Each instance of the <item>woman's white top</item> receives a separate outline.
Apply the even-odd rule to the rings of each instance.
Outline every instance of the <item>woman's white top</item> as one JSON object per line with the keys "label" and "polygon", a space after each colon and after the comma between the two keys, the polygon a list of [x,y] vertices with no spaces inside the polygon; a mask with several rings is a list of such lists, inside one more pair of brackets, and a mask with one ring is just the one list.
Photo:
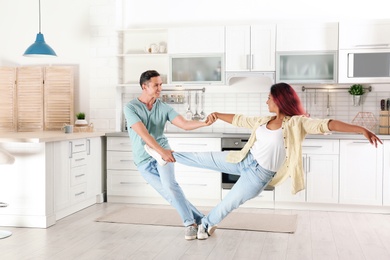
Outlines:
{"label": "woman's white top", "polygon": [[256,140],[254,144],[250,150],[252,154],[259,164],[265,169],[275,172],[277,172],[282,164],[283,164],[286,156],[286,151],[284,146],[282,128],[275,130],[271,130],[266,127],[266,124],[259,126],[256,132]]}

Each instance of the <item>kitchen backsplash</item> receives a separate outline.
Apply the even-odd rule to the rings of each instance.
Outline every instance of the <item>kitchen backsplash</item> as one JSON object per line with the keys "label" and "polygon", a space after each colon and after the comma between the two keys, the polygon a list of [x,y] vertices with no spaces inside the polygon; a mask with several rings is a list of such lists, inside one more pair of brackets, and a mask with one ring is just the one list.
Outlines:
{"label": "kitchen backsplash", "polygon": [[[303,92],[297,91],[304,106],[312,118],[329,118],[336,119],[351,123],[359,112],[365,112],[372,113],[376,121],[376,125],[372,130],[377,133],[379,128],[380,100],[390,98],[390,92],[369,92],[364,95],[361,106],[353,106],[352,96],[345,90],[337,90],[333,91],[321,90],[307,90]],[[267,103],[268,93],[208,93],[205,91],[205,103],[204,112],[208,114],[215,111],[226,113],[237,113],[251,116],[264,115],[269,115]],[[193,131],[198,132],[213,132],[236,133],[248,133],[248,130],[235,127],[221,121],[217,121],[216,123],[208,127],[201,128]],[[178,112],[184,116],[187,108],[187,103],[182,104],[171,104]],[[140,95],[137,93],[124,93],[122,97],[123,104]],[[169,123],[166,124],[166,132],[185,132]],[[193,92],[191,110],[195,114],[195,95]],[[198,113],[202,112],[199,109]]]}

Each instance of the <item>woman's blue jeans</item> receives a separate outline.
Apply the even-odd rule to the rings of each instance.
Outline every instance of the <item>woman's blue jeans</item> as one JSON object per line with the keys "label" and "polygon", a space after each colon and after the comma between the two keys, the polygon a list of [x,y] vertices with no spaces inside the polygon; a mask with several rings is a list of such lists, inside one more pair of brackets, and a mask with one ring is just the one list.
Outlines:
{"label": "woman's blue jeans", "polygon": [[160,166],[155,159],[152,158],[150,161],[137,167],[144,179],[166,200],[176,209],[180,216],[185,226],[191,225],[195,223],[200,224],[202,219],[204,215],[195,208],[186,198],[181,188],[177,182],[175,178],[174,163],[169,163],[164,166]]}
{"label": "woman's blue jeans", "polygon": [[213,226],[219,223],[232,211],[248,200],[257,196],[267,185],[276,173],[262,168],[249,152],[245,159],[238,163],[230,163],[226,162],[226,158],[228,151],[225,152],[173,152],[176,162],[190,166],[209,169],[230,174],[240,175],[240,177],[231,190],[222,201],[211,210],[208,215],[202,218],[202,223],[205,228]]}

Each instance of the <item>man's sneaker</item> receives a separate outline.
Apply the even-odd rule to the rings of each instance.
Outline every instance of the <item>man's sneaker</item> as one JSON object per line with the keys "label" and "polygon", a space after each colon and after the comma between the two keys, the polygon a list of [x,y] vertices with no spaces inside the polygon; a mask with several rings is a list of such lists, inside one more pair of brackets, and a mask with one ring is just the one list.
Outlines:
{"label": "man's sneaker", "polygon": [[194,226],[190,225],[191,226],[187,226],[185,230],[185,239],[188,240],[192,240],[196,239],[198,230],[198,228]]}
{"label": "man's sneaker", "polygon": [[213,225],[215,226],[208,227],[207,232],[210,237],[213,233],[214,233],[217,228],[217,225]]}
{"label": "man's sneaker", "polygon": [[200,240],[204,240],[208,238],[208,235],[203,225],[201,223],[198,227],[197,238]]}
{"label": "man's sneaker", "polygon": [[167,163],[166,161],[162,159],[161,155],[158,153],[152,148],[146,144],[144,146],[145,151],[158,162],[161,166],[165,166]]}

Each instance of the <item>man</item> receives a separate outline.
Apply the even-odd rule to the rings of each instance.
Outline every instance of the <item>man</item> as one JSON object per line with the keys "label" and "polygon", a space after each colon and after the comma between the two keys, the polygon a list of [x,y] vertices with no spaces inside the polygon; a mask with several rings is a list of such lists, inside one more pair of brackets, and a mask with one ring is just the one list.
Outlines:
{"label": "man", "polygon": [[[149,70],[141,74],[139,83],[142,89],[141,95],[127,103],[124,108],[124,112],[127,122],[128,133],[131,140],[133,149],[134,161],[139,171],[147,182],[165,198],[177,211],[186,227],[185,232],[185,239],[190,240],[195,239],[197,234],[197,227],[204,215],[195,208],[186,198],[181,188],[175,180],[174,167],[173,163],[165,164],[168,162],[175,162],[172,151],[164,134],[164,128],[167,121],[180,128],[186,130],[192,130],[212,124],[206,120],[206,122],[190,120],[188,121],[182,116],[177,113],[173,108],[159,99],[162,89],[162,81],[159,73],[154,70]],[[162,154],[162,159],[159,163],[146,152],[144,148],[145,144]]]}

